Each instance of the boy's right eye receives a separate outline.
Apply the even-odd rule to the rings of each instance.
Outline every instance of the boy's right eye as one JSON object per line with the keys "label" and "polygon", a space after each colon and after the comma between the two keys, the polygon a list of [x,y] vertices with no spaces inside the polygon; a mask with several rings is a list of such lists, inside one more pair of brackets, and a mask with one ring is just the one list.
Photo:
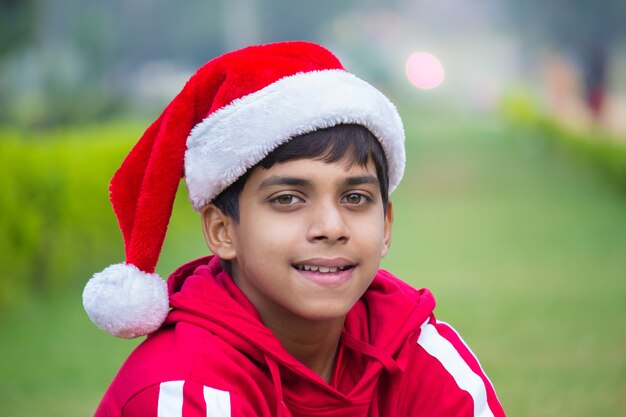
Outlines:
{"label": "boy's right eye", "polygon": [[284,194],[273,198],[271,201],[280,205],[287,206],[293,205],[303,201],[299,198],[294,195],[290,194]]}

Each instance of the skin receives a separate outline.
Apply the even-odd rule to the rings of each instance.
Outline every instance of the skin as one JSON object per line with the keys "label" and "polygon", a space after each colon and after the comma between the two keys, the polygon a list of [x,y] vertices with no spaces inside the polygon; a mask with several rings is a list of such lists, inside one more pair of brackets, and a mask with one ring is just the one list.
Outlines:
{"label": "skin", "polygon": [[[210,203],[203,210],[203,227],[207,244],[213,253],[232,262],[234,281],[256,307],[265,325],[272,330],[288,352],[328,382],[332,374],[337,347],[346,315],[369,286],[390,244],[393,218],[391,202],[384,211],[374,163],[370,161],[367,166],[349,165],[345,159],[332,164],[311,158],[276,164],[269,169],[255,168],[244,186],[239,200],[240,220],[238,224]],[[303,269],[303,265],[331,269],[330,273]]]}

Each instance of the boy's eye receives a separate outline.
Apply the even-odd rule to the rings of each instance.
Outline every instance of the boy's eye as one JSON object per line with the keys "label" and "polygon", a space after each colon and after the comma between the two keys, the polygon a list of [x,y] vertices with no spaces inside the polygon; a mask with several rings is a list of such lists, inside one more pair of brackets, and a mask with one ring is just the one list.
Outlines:
{"label": "boy's eye", "polygon": [[368,201],[367,197],[361,194],[357,193],[350,193],[343,197],[342,198],[342,202],[352,205],[361,205],[367,202]]}
{"label": "boy's eye", "polygon": [[278,203],[280,205],[292,205],[302,201],[301,199],[293,195],[289,194],[285,194],[276,197],[272,199],[272,202]]}

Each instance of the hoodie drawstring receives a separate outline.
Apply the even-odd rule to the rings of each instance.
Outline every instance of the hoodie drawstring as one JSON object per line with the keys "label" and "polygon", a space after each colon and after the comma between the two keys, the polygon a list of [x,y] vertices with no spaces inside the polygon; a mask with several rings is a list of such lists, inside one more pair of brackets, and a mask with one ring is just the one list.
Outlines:
{"label": "hoodie drawstring", "polygon": [[394,374],[403,370],[402,369],[390,354],[383,350],[379,349],[344,332],[342,335],[342,340],[344,344],[351,349],[373,358],[379,361],[389,373]]}
{"label": "hoodie drawstring", "polygon": [[279,367],[275,360],[266,354],[264,354],[265,360],[269,369],[272,379],[276,394],[277,404],[277,409],[276,413],[277,417],[284,417],[284,407],[283,390]]}

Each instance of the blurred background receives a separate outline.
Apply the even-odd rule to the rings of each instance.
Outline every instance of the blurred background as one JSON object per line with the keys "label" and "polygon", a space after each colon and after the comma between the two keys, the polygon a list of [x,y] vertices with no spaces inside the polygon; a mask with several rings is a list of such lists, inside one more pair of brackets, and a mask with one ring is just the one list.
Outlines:
{"label": "blurred background", "polygon": [[[0,353],[0,416],[90,416],[127,353],[140,341],[122,341],[97,331],[81,308],[81,290],[91,274],[123,259],[122,239],[108,201],[108,181],[139,136],[202,63],[224,52],[250,44],[299,39],[321,43],[336,53],[349,70],[380,88],[398,105],[407,133],[408,166],[404,181],[392,197],[396,214],[393,247],[383,266],[416,287],[430,287],[438,298],[437,317],[454,324],[481,360],[509,416],[626,416],[626,129],[626,3],[622,0],[445,0],[347,1],[228,0],[169,2],[153,0],[0,0]],[[198,216],[190,209],[182,184],[157,272],[166,277],[177,265],[206,253]]]}

